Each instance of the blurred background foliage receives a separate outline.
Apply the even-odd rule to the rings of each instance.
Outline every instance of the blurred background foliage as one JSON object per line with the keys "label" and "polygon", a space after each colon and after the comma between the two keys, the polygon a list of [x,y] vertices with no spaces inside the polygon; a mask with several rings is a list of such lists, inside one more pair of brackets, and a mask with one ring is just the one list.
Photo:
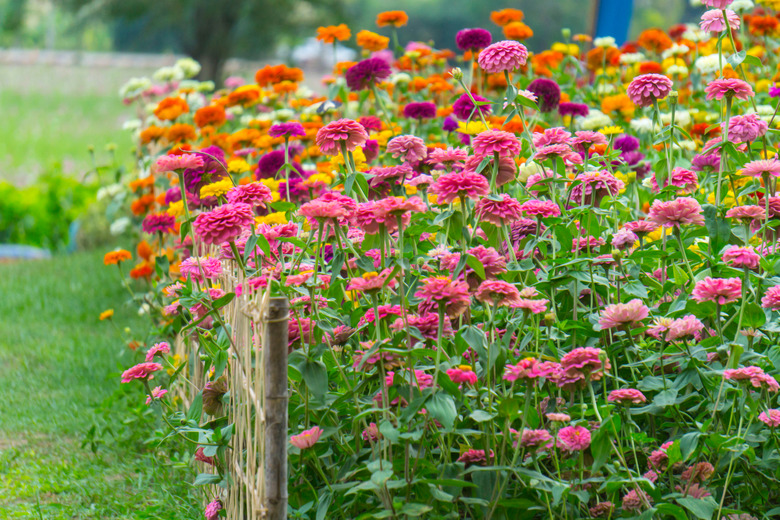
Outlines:
{"label": "blurred background foliage", "polygon": [[[0,0],[0,46],[91,51],[114,51],[188,54],[204,64],[203,77],[215,78],[228,56],[261,60],[276,57],[279,48],[291,48],[312,36],[316,26],[345,22],[357,31],[361,28],[375,29],[374,20],[377,13],[389,9],[404,9],[410,16],[410,22],[403,32],[421,41],[435,41],[441,47],[454,47],[454,35],[462,28],[480,26],[492,30],[497,39],[501,34],[488,20],[491,11],[510,6],[523,9],[527,15],[525,21],[535,33],[528,43],[531,49],[545,48],[560,37],[560,29],[566,27],[577,33],[591,31],[594,0],[559,0],[543,2],[536,0],[395,0],[391,2],[384,0],[233,0],[226,2],[211,0]],[[633,38],[646,28],[696,20],[698,10],[690,6],[689,0],[635,0],[635,10],[630,33]]]}

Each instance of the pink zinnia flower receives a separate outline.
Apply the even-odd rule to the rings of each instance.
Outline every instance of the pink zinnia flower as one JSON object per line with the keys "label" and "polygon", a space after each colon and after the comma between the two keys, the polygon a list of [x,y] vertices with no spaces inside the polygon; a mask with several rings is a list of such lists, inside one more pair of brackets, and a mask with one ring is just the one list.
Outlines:
{"label": "pink zinnia flower", "polygon": [[147,351],[145,359],[148,362],[152,362],[155,356],[162,353],[170,353],[170,346],[168,342],[160,342],[156,343]]}
{"label": "pink zinnia flower", "polygon": [[[485,450],[469,449],[460,456],[457,460],[459,462],[464,462],[467,466],[475,464],[485,465],[484,464],[486,461]],[[494,452],[491,450],[489,455],[491,459],[494,457]]]}
{"label": "pink zinnia flower", "polygon": [[131,368],[123,372],[121,382],[126,383],[136,379],[151,379],[153,373],[163,369],[162,365],[158,363],[147,362],[138,364]]}
{"label": "pink zinnia flower", "polygon": [[233,240],[241,235],[242,231],[254,222],[254,214],[250,205],[242,203],[227,203],[212,210],[198,215],[193,224],[194,229],[204,243],[216,245]]}
{"label": "pink zinnia flower", "polygon": [[648,401],[641,391],[634,389],[618,389],[609,393],[607,400],[609,402],[617,402],[623,404],[633,403],[634,404],[640,404]]}
{"label": "pink zinnia flower", "polygon": [[[418,316],[414,315],[407,315],[406,323],[403,318],[399,318],[389,327],[395,332],[405,330],[407,326],[417,328],[422,336],[428,339],[436,340],[438,333],[438,314],[433,312],[428,312]],[[450,337],[454,336],[454,331],[451,324],[451,320],[444,320],[442,335],[444,337]]]}
{"label": "pink zinnia flower", "polygon": [[740,278],[715,278],[707,277],[697,282],[692,292],[692,298],[700,303],[704,301],[712,301],[722,305],[736,301],[741,297],[742,283]]}
{"label": "pink zinnia flower", "polygon": [[571,145],[571,133],[563,127],[554,127],[543,130],[543,133],[535,132],[532,137],[534,146],[536,148],[540,148],[545,146],[558,144]]}
{"label": "pink zinnia flower", "polygon": [[774,158],[767,160],[757,160],[747,163],[742,170],[742,174],[751,177],[759,177],[766,174],[776,177],[780,177],[780,161]]}
{"label": "pink zinnia flower", "polygon": [[587,428],[580,426],[568,426],[561,429],[558,433],[558,444],[564,451],[581,451],[588,448],[591,442],[591,433]]}
{"label": "pink zinnia flower", "polygon": [[511,72],[522,67],[526,62],[528,54],[527,48],[522,44],[518,42],[510,40],[505,40],[490,45],[480,52],[478,58],[478,65],[489,74],[501,73],[505,71]]}
{"label": "pink zinnia flower", "polygon": [[[699,24],[702,30],[706,32],[720,33],[726,29],[726,22],[724,19],[723,12],[718,9],[711,9],[702,14],[700,23]],[[731,9],[726,10],[726,17],[728,21],[728,26],[733,30],[738,30],[740,26],[740,17]]]}
{"label": "pink zinnia flower", "polygon": [[221,261],[217,258],[211,257],[189,257],[181,262],[180,267],[180,275],[202,282],[206,279],[215,279],[223,273]]}
{"label": "pink zinnia flower", "polygon": [[522,206],[518,201],[507,194],[503,194],[499,196],[500,200],[495,200],[491,198],[483,198],[479,200],[475,206],[475,212],[478,218],[482,221],[489,222],[498,226],[506,225],[519,220],[522,218]]}
{"label": "pink zinnia flower", "polygon": [[521,298],[511,305],[513,308],[517,308],[522,309],[529,312],[533,314],[541,314],[547,310],[547,303],[550,301],[546,299],[537,299]]}
{"label": "pink zinnia flower", "polygon": [[623,182],[616,178],[609,171],[604,170],[600,171],[591,171],[580,174],[574,179],[581,182],[571,189],[571,200],[578,204],[589,204],[598,205],[603,197],[607,195],[616,196],[625,186]]}
{"label": "pink zinnia flower", "polygon": [[214,500],[207,505],[204,511],[205,520],[219,520],[219,511],[223,509],[223,503],[219,500]]}
{"label": "pink zinnia flower", "polygon": [[571,421],[571,417],[567,414],[563,413],[547,413],[545,416],[549,421],[554,422],[566,423]]}
{"label": "pink zinnia flower", "polygon": [[740,206],[729,209],[726,214],[726,218],[735,218],[747,222],[755,220],[762,220],[766,219],[766,212],[764,207],[753,205],[747,205],[745,206]]}
{"label": "pink zinnia flower", "polygon": [[765,294],[761,301],[763,307],[774,310],[780,310],[780,285],[774,286],[768,289]]}
{"label": "pink zinnia flower", "polygon": [[652,232],[658,228],[657,224],[651,221],[647,220],[639,220],[626,223],[624,228],[629,230],[633,232],[639,236],[643,236],[647,234]]}
{"label": "pink zinnia flower", "polygon": [[699,339],[704,328],[703,324],[699,319],[692,315],[687,315],[682,318],[673,320],[668,326],[667,341]]}
{"label": "pink zinnia flower", "polygon": [[265,208],[265,203],[273,201],[272,191],[267,186],[259,182],[253,182],[247,184],[235,186],[226,193],[226,198],[229,203],[243,203],[248,204],[254,208],[258,207]]}
{"label": "pink zinnia flower", "polygon": [[716,9],[724,9],[732,4],[733,0],[702,0],[702,2],[705,6],[710,7]]}
{"label": "pink zinnia flower", "polygon": [[345,145],[347,151],[354,151],[357,147],[361,147],[365,144],[369,137],[363,126],[351,119],[339,119],[326,125],[319,130],[316,137],[316,142],[323,154],[330,155],[338,155],[341,151],[341,146]]}
{"label": "pink zinnia flower", "polygon": [[750,247],[742,247],[734,245],[728,248],[723,254],[722,259],[727,265],[738,268],[745,268],[755,270],[759,267],[760,256]]}
{"label": "pink zinnia flower", "polygon": [[775,378],[765,373],[764,370],[756,366],[750,366],[741,368],[724,370],[723,374],[723,378],[727,380],[742,381],[749,381],[752,386],[756,388],[764,388],[772,392],[776,392],[780,389],[780,385]]}
{"label": "pink zinnia flower", "polygon": [[639,239],[637,235],[632,231],[626,228],[623,228],[614,234],[613,234],[611,242],[612,246],[619,250],[623,250],[630,249]]}
{"label": "pink zinnia flower", "polygon": [[442,276],[427,278],[422,281],[422,287],[415,293],[415,297],[422,299],[425,302],[435,307],[444,306],[448,315],[453,316],[458,316],[464,312],[469,306],[471,301],[466,282],[460,281],[453,281],[450,277]]}
{"label": "pink zinnia flower", "polygon": [[595,145],[608,145],[608,140],[604,135],[598,132],[592,131],[577,131],[574,138],[571,140],[571,144],[575,150],[577,150],[584,154],[588,154],[591,147]]}
{"label": "pink zinnia flower", "polygon": [[564,161],[575,164],[582,164],[582,158],[580,155],[573,151],[569,144],[551,144],[538,148],[533,157],[533,161],[541,162],[561,157]]}
{"label": "pink zinnia flower", "polygon": [[353,218],[358,207],[357,201],[347,196],[333,192],[328,192],[313,200],[305,203],[299,208],[298,213],[307,218],[312,226],[316,228],[321,220],[333,220],[339,222],[339,224],[344,225]]}
{"label": "pink zinnia flower", "polygon": [[633,79],[627,89],[627,94],[631,100],[636,106],[641,107],[652,106],[654,102],[666,98],[673,88],[672,80],[663,75],[651,73],[638,76]]}
{"label": "pink zinnia flower", "polygon": [[438,164],[442,164],[447,168],[451,168],[454,164],[462,162],[467,159],[469,154],[465,149],[448,147],[447,149],[434,148],[428,155],[426,162],[433,165]]}
{"label": "pink zinnia flower", "polygon": [[443,204],[449,204],[456,198],[465,196],[471,199],[476,199],[490,193],[490,187],[488,181],[483,175],[473,172],[466,171],[462,172],[453,172],[442,175],[435,182],[430,191],[438,196],[438,203]]}
{"label": "pink zinnia flower", "polygon": [[477,376],[476,374],[469,365],[460,365],[460,366],[451,368],[446,371],[447,374],[454,383],[463,384],[475,385],[477,382]]}
{"label": "pink zinnia flower", "polygon": [[517,156],[521,151],[522,147],[515,134],[509,132],[498,130],[488,130],[480,133],[474,137],[472,142],[474,149],[475,155],[479,157],[493,156],[497,153],[500,157],[505,156]]}
{"label": "pink zinnia flower", "polygon": [[529,216],[545,218],[556,217],[560,216],[561,214],[559,206],[550,200],[529,200],[522,204],[520,209]]}
{"label": "pink zinnia flower", "polygon": [[626,511],[635,511],[648,506],[651,501],[650,497],[642,490],[637,491],[636,489],[632,489],[623,496],[622,501],[622,508]]}
{"label": "pink zinnia flower", "polygon": [[324,431],[316,425],[314,427],[299,434],[290,437],[290,443],[294,446],[302,450],[312,447],[318,441]]}
{"label": "pink zinnia flower", "polygon": [[503,379],[509,381],[513,382],[519,379],[531,381],[543,376],[541,372],[537,368],[539,361],[534,358],[525,358],[514,365],[506,365]]}
{"label": "pink zinnia flower", "polygon": [[[695,191],[698,186],[698,177],[696,173],[690,170],[678,167],[673,169],[671,176],[665,178],[664,187],[670,186],[668,185],[679,187],[678,194],[689,194]],[[656,180],[655,175],[651,175],[650,177],[653,193],[660,193],[660,188]]]}
{"label": "pink zinnia flower", "polygon": [[759,415],[759,419],[767,425],[773,428],[777,428],[780,427],[780,410],[776,409],[770,409],[765,412],[763,412]]}
{"label": "pink zinnia flower", "polygon": [[161,156],[157,159],[156,164],[157,171],[161,173],[166,172],[176,172],[177,170],[194,169],[202,167],[204,163],[202,158],[199,155],[190,153],[186,153],[179,155],[171,155]]}
{"label": "pink zinnia flower", "polygon": [[554,444],[553,438],[549,431],[542,429],[533,430],[529,429],[524,429],[521,434],[518,435],[520,445],[525,448],[536,449],[545,449],[552,448]]}
{"label": "pink zinnia flower", "polygon": [[609,329],[639,322],[648,317],[649,310],[640,299],[632,299],[629,303],[623,304],[621,303],[609,305],[605,308],[599,320],[599,324],[602,329]]}
{"label": "pink zinnia flower", "polygon": [[741,100],[746,100],[750,97],[754,96],[754,92],[751,86],[747,83],[739,79],[732,78],[728,79],[720,78],[712,81],[705,87],[706,97],[708,100],[717,99],[719,100],[725,97],[734,97]]}
{"label": "pink zinnia flower", "polygon": [[704,225],[704,219],[701,206],[695,199],[688,197],[681,197],[671,201],[655,200],[650,208],[648,216],[650,220],[665,227],[670,227],[686,225]]}
{"label": "pink zinnia flower", "polygon": [[425,143],[421,138],[411,135],[402,135],[392,138],[387,145],[387,152],[391,154],[394,158],[400,158],[410,163],[415,164],[426,158],[427,154],[427,149]]}
{"label": "pink zinnia flower", "polygon": [[[517,172],[517,166],[512,157],[506,156],[499,157],[498,171],[495,178],[496,185],[501,186],[514,180]],[[467,157],[463,169],[465,171],[475,172],[482,162],[483,157],[476,155]],[[484,169],[479,173],[487,177],[493,175],[495,159],[492,159]]]}
{"label": "pink zinnia flower", "polygon": [[[612,367],[603,350],[595,347],[579,347],[564,355],[560,363],[561,368],[568,376],[575,375],[589,376],[592,381],[600,380],[604,373]],[[604,356],[604,360],[602,362],[602,356]]]}
{"label": "pink zinnia flower", "polygon": [[393,273],[392,269],[387,268],[380,273],[374,272],[365,273],[359,277],[352,278],[346,289],[370,294],[376,293],[384,287],[393,288],[396,284],[396,280],[389,277]]}
{"label": "pink zinnia flower", "polygon": [[517,303],[520,297],[518,289],[513,285],[501,280],[488,280],[481,283],[477,291],[475,296],[478,301],[491,305],[504,306],[509,306]]}
{"label": "pink zinnia flower", "polygon": [[730,119],[728,130],[728,138],[731,143],[742,143],[756,140],[766,134],[768,127],[768,123],[759,118],[756,114],[749,114],[742,116],[735,116]]}
{"label": "pink zinnia flower", "polygon": [[151,391],[151,395],[147,395],[147,400],[146,398],[145,404],[147,405],[151,404],[152,401],[156,399],[161,399],[164,395],[168,393],[168,389],[162,389],[159,385]]}

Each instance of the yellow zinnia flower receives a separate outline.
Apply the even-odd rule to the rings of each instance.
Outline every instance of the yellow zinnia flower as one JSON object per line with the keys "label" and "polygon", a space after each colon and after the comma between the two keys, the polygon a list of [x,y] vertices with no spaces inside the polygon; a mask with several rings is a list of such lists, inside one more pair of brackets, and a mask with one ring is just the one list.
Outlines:
{"label": "yellow zinnia flower", "polygon": [[212,196],[217,197],[223,195],[233,187],[232,181],[227,178],[202,187],[200,193],[201,198]]}

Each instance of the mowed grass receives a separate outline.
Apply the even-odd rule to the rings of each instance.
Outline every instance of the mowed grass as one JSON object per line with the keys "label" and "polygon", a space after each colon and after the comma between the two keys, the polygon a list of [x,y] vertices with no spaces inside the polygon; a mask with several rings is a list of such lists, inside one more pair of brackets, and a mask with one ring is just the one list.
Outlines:
{"label": "mowed grass", "polygon": [[118,94],[119,87],[132,77],[150,74],[153,70],[118,68],[112,69],[72,66],[14,65],[0,65],[0,112],[4,121],[0,128],[0,179],[23,185],[33,182],[36,177],[60,163],[65,173],[80,178],[93,167],[87,147],[94,145],[99,161],[106,160],[105,146],[111,142],[117,145],[120,159],[128,158],[131,145],[130,134],[122,129],[122,124],[135,116],[134,108],[123,105]]}
{"label": "mowed grass", "polygon": [[[81,253],[51,260],[0,265],[0,365],[4,374],[0,379],[3,397],[0,401],[0,518],[89,519],[121,518],[144,519],[195,518],[202,514],[188,484],[187,452],[169,457],[144,440],[152,436],[153,417],[145,409],[141,387],[119,384],[119,373],[134,360],[119,334],[108,322],[99,322],[98,314],[112,307],[121,326],[143,331],[143,323],[131,310],[118,282],[116,269],[102,266],[102,253]],[[97,424],[97,455],[82,444],[92,426]]]}

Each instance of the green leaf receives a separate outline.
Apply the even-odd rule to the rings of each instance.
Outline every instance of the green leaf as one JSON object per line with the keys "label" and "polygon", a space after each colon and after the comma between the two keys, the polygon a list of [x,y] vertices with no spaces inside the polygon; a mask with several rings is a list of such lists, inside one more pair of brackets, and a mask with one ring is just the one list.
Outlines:
{"label": "green leaf", "polygon": [[683,460],[687,460],[694,451],[695,451],[698,444],[698,438],[703,434],[700,432],[691,432],[684,435],[680,440],[680,447],[682,458]]}
{"label": "green leaf", "polygon": [[327,490],[322,493],[322,495],[319,500],[315,520],[325,520],[327,516],[328,509],[332,501],[332,494]]}
{"label": "green leaf", "polygon": [[743,326],[755,329],[762,327],[766,322],[766,317],[764,311],[758,304],[752,302],[750,303],[744,304]]}
{"label": "green leaf", "polygon": [[426,403],[426,409],[433,419],[438,420],[443,426],[445,430],[452,430],[457,415],[457,411],[452,396],[440,392],[431,396]]}
{"label": "green leaf", "polygon": [[728,221],[717,216],[717,207],[706,203],[703,207],[703,212],[705,219],[705,225],[709,235],[713,251],[719,251],[721,247],[727,244],[731,237],[731,230]]}
{"label": "green leaf", "polygon": [[666,515],[667,516],[671,516],[678,520],[689,520],[689,519],[684,510],[680,507],[672,504],[664,503],[656,506],[657,511]]}
{"label": "green leaf", "polygon": [[202,396],[202,392],[199,392],[195,397],[192,402],[186,416],[187,420],[191,420],[199,422],[202,414],[202,407],[203,401]]}
{"label": "green leaf", "polygon": [[479,423],[485,422],[493,419],[497,415],[486,412],[482,410],[475,410],[468,416],[475,421]]}
{"label": "green leaf", "polygon": [[727,62],[731,65],[735,71],[741,63],[745,60],[746,56],[746,52],[744,49],[732,55],[727,58]]}
{"label": "green leaf", "polygon": [[397,443],[399,438],[399,431],[394,427],[392,423],[384,419],[379,425],[379,431],[384,437],[388,439],[393,443]]}
{"label": "green leaf", "polygon": [[408,516],[413,517],[418,517],[432,510],[432,507],[424,504],[412,503],[406,503],[399,512]]}
{"label": "green leaf", "polygon": [[710,496],[703,499],[699,499],[688,497],[683,498],[678,498],[676,502],[691,512],[697,518],[703,520],[711,520],[719,505]]}
{"label": "green leaf", "polygon": [[215,484],[221,481],[222,477],[218,474],[204,473],[200,473],[195,479],[193,483],[194,486],[198,486],[210,484]]}
{"label": "green leaf", "polygon": [[314,395],[320,397],[324,396],[327,391],[328,383],[328,379],[326,367],[322,362],[307,359],[299,365],[299,369],[307,387]]}
{"label": "green leaf", "polygon": [[648,298],[648,294],[646,286],[638,280],[633,280],[625,285],[623,288],[625,292],[633,296],[640,298]]}
{"label": "green leaf", "polygon": [[481,261],[474,256],[469,253],[466,258],[466,262],[468,266],[472,268],[477,275],[479,277],[483,280],[486,279],[484,266]]}
{"label": "green leaf", "polygon": [[235,293],[231,292],[224,295],[218,299],[213,302],[213,307],[215,310],[223,307],[232,301],[235,297]]}

